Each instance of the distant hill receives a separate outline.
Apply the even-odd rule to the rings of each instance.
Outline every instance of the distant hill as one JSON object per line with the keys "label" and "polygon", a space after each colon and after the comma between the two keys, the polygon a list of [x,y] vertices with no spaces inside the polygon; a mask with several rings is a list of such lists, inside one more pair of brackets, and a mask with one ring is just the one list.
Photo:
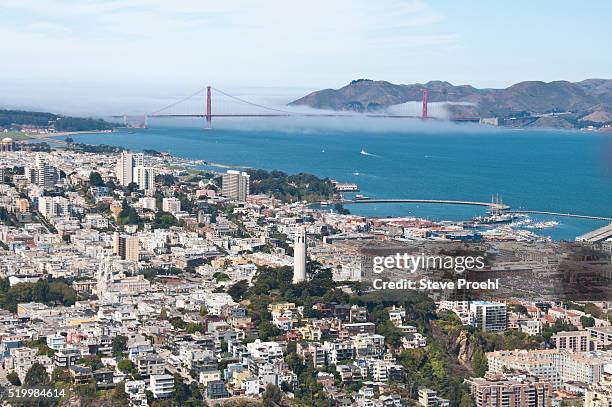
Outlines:
{"label": "distant hill", "polygon": [[557,81],[551,82],[531,81],[521,82],[504,89],[478,89],[470,85],[455,86],[448,82],[432,81],[422,84],[399,85],[384,81],[375,81],[367,79],[358,79],[339,89],[327,89],[313,92],[288,104],[295,106],[303,105],[315,108],[342,111],[375,112],[390,106],[412,101],[421,101],[423,89],[429,89],[429,102],[449,102],[447,109],[451,117],[496,117],[505,118],[519,116],[538,115],[559,112],[571,112],[562,116],[565,123],[559,123],[555,120],[542,121],[554,125],[559,124],[563,127],[574,127],[581,123],[602,124],[612,122],[612,79],[589,79],[579,82]]}

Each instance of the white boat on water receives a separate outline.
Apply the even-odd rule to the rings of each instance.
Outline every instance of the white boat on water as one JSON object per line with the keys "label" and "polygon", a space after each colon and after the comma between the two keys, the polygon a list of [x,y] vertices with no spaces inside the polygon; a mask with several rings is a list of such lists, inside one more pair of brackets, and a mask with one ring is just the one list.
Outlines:
{"label": "white boat on water", "polygon": [[555,221],[543,221],[545,222],[541,222],[533,224],[533,227],[536,229],[540,229],[553,228],[559,225],[559,222]]}

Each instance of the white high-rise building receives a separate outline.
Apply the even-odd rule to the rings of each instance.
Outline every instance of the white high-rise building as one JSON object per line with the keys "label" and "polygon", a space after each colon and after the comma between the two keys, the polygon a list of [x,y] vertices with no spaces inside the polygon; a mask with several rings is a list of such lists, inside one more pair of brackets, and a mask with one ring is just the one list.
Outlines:
{"label": "white high-rise building", "polygon": [[26,175],[29,177],[31,183],[33,183],[43,188],[53,188],[59,179],[59,171],[54,167],[45,163],[40,154],[36,154],[34,166],[28,167]]}
{"label": "white high-rise building", "polygon": [[250,185],[250,175],[245,172],[242,172],[234,170],[229,170],[222,176],[222,195],[228,198],[244,202],[249,194]]}
{"label": "white high-rise building", "polygon": [[168,212],[174,214],[181,211],[181,204],[179,199],[175,197],[171,197],[169,198],[163,198],[162,203],[162,209],[164,212]]}
{"label": "white high-rise building", "polygon": [[66,198],[58,196],[41,196],[38,201],[38,210],[41,215],[46,218],[55,217],[65,217],[69,215],[69,202]]}
{"label": "white high-rise building", "polygon": [[294,263],[293,284],[305,281],[306,277],[306,231],[304,227],[298,226],[295,231],[294,242]]}
{"label": "white high-rise building", "polygon": [[151,193],[155,190],[154,186],[155,176],[155,169],[151,167],[146,167],[141,165],[134,168],[134,178],[133,182],[137,182],[139,189],[143,190],[147,193]]}
{"label": "white high-rise building", "polygon": [[153,211],[157,211],[156,204],[156,200],[155,198],[150,196],[145,196],[147,197],[143,197],[139,198],[139,203],[143,209],[148,209]]}
{"label": "white high-rise building", "polygon": [[140,153],[131,153],[123,151],[120,157],[117,162],[116,169],[116,176],[118,181],[121,186],[126,186],[135,181],[134,171],[135,167],[142,166],[144,165],[144,154]]}

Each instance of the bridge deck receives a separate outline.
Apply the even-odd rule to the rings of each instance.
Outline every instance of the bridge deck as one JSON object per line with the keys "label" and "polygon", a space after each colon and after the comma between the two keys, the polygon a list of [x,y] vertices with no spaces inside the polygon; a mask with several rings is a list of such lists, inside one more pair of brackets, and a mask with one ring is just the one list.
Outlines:
{"label": "bridge deck", "polygon": [[[424,119],[420,116],[414,115],[401,115],[379,114],[356,114],[330,113],[272,113],[270,114],[211,114],[210,118],[243,118],[268,117],[272,118],[279,117],[339,117],[350,118],[357,117],[380,118],[413,119]],[[183,117],[190,118],[204,118],[209,117],[208,115],[203,113],[204,114],[155,114],[147,115],[148,118],[179,118]],[[424,120],[432,120],[460,122],[479,122],[481,118],[475,117],[456,118],[446,119],[442,119],[434,117],[428,117]],[[113,115],[112,118],[133,117],[129,115]]]}

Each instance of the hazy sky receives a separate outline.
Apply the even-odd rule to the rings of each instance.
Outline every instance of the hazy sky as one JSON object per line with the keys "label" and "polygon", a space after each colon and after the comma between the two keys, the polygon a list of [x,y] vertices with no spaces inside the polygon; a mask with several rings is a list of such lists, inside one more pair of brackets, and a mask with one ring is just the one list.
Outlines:
{"label": "hazy sky", "polygon": [[39,88],[53,94],[62,88],[135,93],[145,90],[151,94],[171,89],[178,93],[208,84],[229,88],[266,87],[299,89],[296,93],[325,87],[339,87],[356,78],[383,79],[398,83],[411,83],[439,79],[458,84],[469,83],[479,87],[504,87],[521,80],[579,80],[591,77],[612,77],[612,53],[610,48],[612,1],[492,1],[319,0],[297,1],[275,0],[0,0],[0,92],[5,91],[0,103],[11,103],[6,97],[15,93],[25,99]]}

